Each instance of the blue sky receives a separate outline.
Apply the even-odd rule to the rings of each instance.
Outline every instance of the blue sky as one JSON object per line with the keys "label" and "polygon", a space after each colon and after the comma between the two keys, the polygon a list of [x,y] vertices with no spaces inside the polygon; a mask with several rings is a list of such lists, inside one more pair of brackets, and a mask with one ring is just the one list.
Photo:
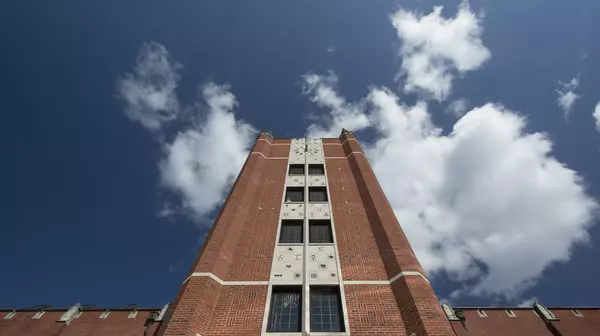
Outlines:
{"label": "blue sky", "polygon": [[357,132],[399,218],[440,297],[458,305],[519,304],[536,298],[548,305],[598,305],[600,298],[594,279],[600,276],[600,227],[595,225],[600,187],[600,132],[593,115],[600,98],[600,46],[595,40],[600,31],[594,20],[600,13],[600,3],[592,1],[511,1],[471,0],[467,8],[458,1],[228,2],[105,1],[89,3],[70,1],[57,5],[32,0],[0,4],[3,46],[0,97],[4,105],[0,134],[3,163],[0,167],[3,274],[0,284],[3,307],[20,307],[43,303],[64,306],[79,302],[113,307],[129,302],[158,307],[173,299],[194,258],[218,207],[238,171],[257,130],[270,130],[279,138],[338,134],[342,125]]}

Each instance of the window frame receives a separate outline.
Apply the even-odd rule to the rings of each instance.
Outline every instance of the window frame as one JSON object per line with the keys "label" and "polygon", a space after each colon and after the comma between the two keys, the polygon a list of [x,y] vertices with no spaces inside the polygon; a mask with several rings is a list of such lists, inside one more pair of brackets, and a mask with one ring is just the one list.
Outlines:
{"label": "window frame", "polygon": [[[327,187],[321,186],[318,186],[314,187],[309,187],[308,190],[308,199],[309,203],[325,203],[329,202],[328,196]],[[312,198],[313,192],[319,192],[321,191],[323,192],[324,200],[313,200]]]}
{"label": "window frame", "polygon": [[[301,285],[296,286],[272,286],[271,292],[271,296],[269,304],[269,316],[268,314],[266,333],[298,333],[302,332],[302,324],[303,302],[303,290]],[[289,330],[290,328],[284,330],[280,328],[276,328],[275,324],[277,324],[272,320],[277,318],[275,310],[275,303],[277,296],[283,294],[297,294],[297,311],[295,315],[297,318],[297,328],[294,328],[294,330]]]}
{"label": "window frame", "polygon": [[[310,327],[310,333],[343,333],[346,331],[345,326],[345,319],[340,288],[339,286],[323,285],[311,285],[309,289],[309,305]],[[329,294],[333,294],[336,308],[336,311],[332,312],[331,300],[327,300],[328,306],[322,305],[316,306],[313,295],[319,292]],[[337,316],[337,326],[340,330],[327,329],[329,330],[321,329],[319,330],[315,327],[317,323],[324,327],[325,322],[320,318],[318,323],[316,317],[328,316],[326,315]],[[328,308],[328,314],[323,314],[323,311],[317,315],[317,309],[321,310],[324,308]],[[330,320],[330,324],[334,322]],[[335,315],[331,314],[335,313]]]}
{"label": "window frame", "polygon": [[[304,176],[305,174],[305,165],[303,164],[290,164],[289,166],[288,175],[293,176]],[[293,168],[297,168],[295,169],[301,168],[302,172],[303,173],[293,173],[292,170]]]}
{"label": "window frame", "polygon": [[[302,219],[282,219],[281,222],[281,226],[278,239],[278,244],[283,245],[302,245],[304,241],[303,239],[304,235],[304,220]],[[301,241],[295,242],[291,242],[287,241],[283,242],[282,240],[284,232],[284,228],[289,227],[293,227],[299,227],[300,229],[300,235],[299,240]]]}
{"label": "window frame", "polygon": [[[318,219],[314,220],[309,220],[308,226],[309,234],[309,245],[315,245],[319,244],[322,245],[330,245],[334,243],[333,231],[332,229],[331,220],[325,219]],[[312,228],[316,226],[321,227],[326,227],[329,237],[328,241],[324,241],[318,237],[314,237]]]}
{"label": "window frame", "polygon": [[[285,199],[285,203],[304,203],[305,199],[305,196],[304,187],[288,186],[287,188],[286,186]],[[288,200],[289,191],[298,192],[301,194],[301,200],[291,200],[293,201]]]}

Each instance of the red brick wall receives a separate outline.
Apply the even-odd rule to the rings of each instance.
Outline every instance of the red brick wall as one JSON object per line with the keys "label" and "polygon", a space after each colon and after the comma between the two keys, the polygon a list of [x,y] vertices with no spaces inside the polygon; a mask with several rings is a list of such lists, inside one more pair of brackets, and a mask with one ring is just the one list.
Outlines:
{"label": "red brick wall", "polygon": [[[19,312],[10,320],[4,320],[5,313],[0,313],[0,336],[104,336],[109,335],[132,336],[143,336],[144,322],[151,312],[149,311],[139,311],[135,318],[128,319],[129,311],[112,311],[106,319],[98,319],[102,311],[85,311],[78,319],[73,319],[69,325],[57,321],[65,311],[47,311],[40,319],[34,320],[32,318],[36,312]],[[159,325],[158,321],[149,327],[148,331],[148,335],[154,335],[156,329]]]}
{"label": "red brick wall", "polygon": [[[344,280],[386,280],[390,278],[387,274],[378,249],[376,240],[372,229],[349,163],[346,159],[327,159],[326,164],[333,216],[335,224],[336,237],[342,273]],[[327,148],[335,147],[331,145],[324,145],[324,150],[327,154]],[[341,145],[335,146],[341,150]]]}
{"label": "red brick wall", "polygon": [[[391,207],[360,146],[353,135],[348,134],[341,137],[338,143],[329,139],[323,144],[326,157],[326,166],[331,196],[342,274],[344,280],[389,280],[401,272],[424,272],[400,226]],[[396,305],[396,313],[404,328],[409,333],[414,332],[418,335],[455,335],[429,283],[419,275],[409,275],[396,280],[388,289],[389,300],[393,300]],[[349,315],[349,323],[364,329],[366,319],[359,314]],[[378,325],[378,333],[382,335],[399,334],[398,327],[392,328],[385,325]],[[378,309],[368,309],[363,313],[378,315]],[[351,290],[353,285],[348,285]]]}
{"label": "red brick wall", "polygon": [[[479,317],[476,310],[463,310],[466,320],[466,327],[465,329],[459,321],[453,321],[452,325],[458,336],[469,336],[473,335],[490,336],[501,336],[505,335],[524,336],[552,336],[552,334],[545,325],[542,319],[534,314],[532,309],[515,309],[516,317],[509,317],[506,313],[504,309],[483,309],[488,317]],[[569,333],[562,336],[570,335]],[[571,334],[574,336],[579,334]]]}
{"label": "red brick wall", "polygon": [[553,309],[552,311],[559,320],[557,321],[552,321],[553,324],[563,335],[594,336],[600,335],[600,309],[596,308],[597,309],[578,309],[583,316],[579,317],[574,315],[570,309],[560,310]]}
{"label": "red brick wall", "polygon": [[268,286],[263,286],[254,285],[250,286],[224,286],[218,300],[208,333],[205,335],[260,335],[262,326],[263,319]]}
{"label": "red brick wall", "polygon": [[380,335],[407,335],[403,327],[404,324],[391,288],[389,285],[345,285],[344,288],[350,331],[353,336]]}
{"label": "red brick wall", "polygon": [[[280,142],[261,133],[255,144],[207,238],[196,265],[192,267],[191,273],[196,272],[212,273],[223,281],[268,281],[276,237],[276,233],[286,174],[290,144],[290,140]],[[182,288],[175,303],[172,316],[164,329],[164,335],[186,335],[195,336],[198,332],[203,336],[226,333],[242,335],[260,334],[266,299],[266,286],[222,286],[206,277],[193,276]],[[255,291],[256,298],[248,298],[247,305],[234,305],[231,299],[250,294]],[[251,307],[250,311],[243,311],[241,307]]]}

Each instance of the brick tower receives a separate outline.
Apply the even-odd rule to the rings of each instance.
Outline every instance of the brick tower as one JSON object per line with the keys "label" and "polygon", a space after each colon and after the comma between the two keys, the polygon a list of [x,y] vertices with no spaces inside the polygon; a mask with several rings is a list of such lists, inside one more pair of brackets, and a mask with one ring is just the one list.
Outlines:
{"label": "brick tower", "polygon": [[276,139],[267,131],[259,135],[197,258],[174,303],[168,319],[158,334],[167,336],[260,335],[385,335],[443,336],[454,333],[357,140],[351,132],[343,130],[340,138],[306,139]]}

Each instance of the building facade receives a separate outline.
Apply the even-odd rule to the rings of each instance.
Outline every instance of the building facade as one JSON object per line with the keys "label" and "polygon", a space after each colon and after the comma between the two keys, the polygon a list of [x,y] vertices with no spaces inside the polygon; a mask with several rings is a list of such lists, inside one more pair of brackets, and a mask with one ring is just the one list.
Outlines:
{"label": "building facade", "polygon": [[[307,139],[277,139],[266,131],[259,135],[198,256],[173,303],[162,308],[144,310],[144,318],[138,319],[136,324],[116,331],[102,314],[107,311],[76,306],[58,312],[46,322],[53,327],[34,327],[42,318],[34,319],[37,310],[0,312],[0,335],[143,335],[179,336],[248,335],[356,335],[456,336],[471,335],[600,335],[600,309],[549,309],[538,303],[532,308],[454,308],[440,304],[355,136],[344,130],[339,138]],[[136,319],[127,313],[128,323]],[[115,324],[124,322],[125,314]],[[83,325],[84,316],[90,320]]]}

